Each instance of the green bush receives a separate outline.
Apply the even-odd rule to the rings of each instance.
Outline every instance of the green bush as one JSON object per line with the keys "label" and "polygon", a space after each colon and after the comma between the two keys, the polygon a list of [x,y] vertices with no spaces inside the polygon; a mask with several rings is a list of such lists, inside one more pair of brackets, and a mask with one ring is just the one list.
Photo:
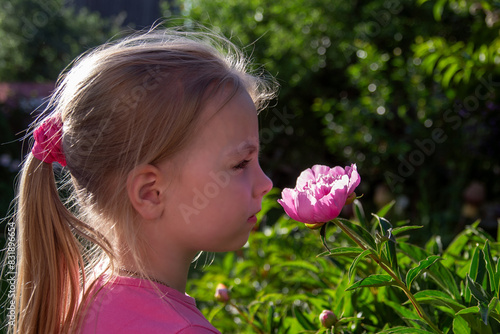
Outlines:
{"label": "green bush", "polygon": [[[498,333],[500,329],[500,307],[498,303],[500,278],[499,256],[500,244],[475,224],[467,227],[445,249],[439,236],[432,237],[423,248],[414,245],[409,235],[420,226],[407,225],[402,221],[392,225],[382,217],[392,208],[393,202],[382,209],[368,221],[359,202],[355,202],[356,220],[351,223],[344,219],[339,220],[345,230],[356,238],[357,244],[333,223],[325,229],[325,241],[330,249],[326,252],[320,242],[320,230],[310,230],[302,224],[291,220],[276,208],[276,190],[264,202],[260,229],[252,234],[248,246],[239,251],[216,256],[212,264],[204,269],[203,275],[190,281],[188,291],[195,291],[199,306],[208,319],[223,333],[450,333]],[[339,319],[334,328],[322,328],[318,317],[324,309],[333,311]],[[230,290],[231,300],[226,304],[214,301],[215,286],[223,282]]]}
{"label": "green bush", "polygon": [[2,1],[0,15],[0,68],[0,82],[24,81],[33,82],[47,82],[55,81],[60,72],[76,57],[88,49],[107,41],[112,36],[118,32],[120,22],[104,19],[98,14],[85,9],[79,10],[61,0],[16,0],[14,1]]}
{"label": "green bush", "polygon": [[[397,200],[396,209],[390,214],[396,219],[407,219],[424,226],[419,233],[423,244],[429,234],[441,235],[445,244],[450,242],[455,234],[477,218],[486,218],[487,214],[479,212],[482,205],[499,206],[500,183],[490,181],[498,178],[500,171],[498,162],[500,133],[500,97],[497,92],[500,85],[499,20],[500,9],[495,1],[409,0],[332,1],[328,0],[272,2],[263,0],[241,1],[234,0],[218,1],[195,0],[187,2],[176,1],[185,25],[200,22],[229,36],[280,81],[281,90],[277,104],[261,115],[263,151],[261,157],[263,166],[278,187],[290,186],[299,171],[314,164],[341,165],[356,163],[365,176],[362,192],[369,198],[382,197],[383,201]],[[461,214],[464,204],[463,192],[472,181],[484,184],[486,195],[477,212],[468,217]],[[288,116],[273,133],[269,133],[278,114]],[[482,226],[495,232],[495,220],[489,223],[484,220]],[[370,200],[370,212],[378,208]]]}

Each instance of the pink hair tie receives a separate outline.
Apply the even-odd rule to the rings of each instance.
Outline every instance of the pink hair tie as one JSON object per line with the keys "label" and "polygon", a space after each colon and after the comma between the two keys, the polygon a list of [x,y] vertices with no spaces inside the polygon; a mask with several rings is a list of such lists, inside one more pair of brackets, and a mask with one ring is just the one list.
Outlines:
{"label": "pink hair tie", "polygon": [[48,118],[34,131],[33,135],[35,142],[31,152],[37,159],[50,164],[54,162],[57,162],[63,166],[66,166],[66,160],[62,150],[62,121],[59,115],[55,115]]}

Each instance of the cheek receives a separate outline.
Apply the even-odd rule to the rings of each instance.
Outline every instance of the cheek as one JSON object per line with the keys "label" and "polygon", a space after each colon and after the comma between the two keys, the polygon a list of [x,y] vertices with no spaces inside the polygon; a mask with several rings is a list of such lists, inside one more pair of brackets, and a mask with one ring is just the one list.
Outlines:
{"label": "cheek", "polygon": [[200,212],[200,214],[207,213],[212,213],[211,211],[219,209],[220,210],[230,206],[235,199],[240,190],[241,187],[231,179],[225,180],[220,180],[212,178],[208,178],[189,185],[182,192],[182,201],[187,203]]}
{"label": "cheek", "polygon": [[252,204],[252,184],[249,179],[250,178],[246,177],[242,178],[236,182],[231,194],[232,200],[236,204],[237,202],[241,208],[241,206],[250,207]]}
{"label": "cheek", "polygon": [[168,212],[179,216],[184,220],[194,221],[202,217],[207,218],[224,214],[234,215],[242,213],[247,214],[246,209],[250,204],[251,196],[251,186],[250,177],[244,173],[236,175],[231,175],[222,172],[218,173],[210,173],[208,176],[201,179],[191,179],[190,182],[176,182],[175,187],[170,188],[169,193],[170,202],[168,206]]}
{"label": "cheek", "polygon": [[222,213],[230,213],[235,214],[248,205],[251,198],[251,194],[249,184],[246,179],[240,175],[232,176],[228,182],[218,184],[214,182],[208,183],[201,196],[203,196],[207,204],[206,209],[211,211],[209,213],[215,213],[219,211]]}

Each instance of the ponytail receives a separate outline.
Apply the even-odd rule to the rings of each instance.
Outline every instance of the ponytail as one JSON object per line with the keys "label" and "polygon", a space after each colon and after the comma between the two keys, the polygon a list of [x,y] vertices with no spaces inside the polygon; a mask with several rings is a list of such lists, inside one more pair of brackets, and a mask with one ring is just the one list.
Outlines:
{"label": "ponytail", "polygon": [[85,266],[81,242],[76,238],[75,233],[98,245],[109,255],[109,246],[103,238],[89,226],[76,218],[62,203],[55,180],[52,164],[40,161],[29,154],[22,169],[19,185],[16,220],[18,228],[18,250],[15,319],[11,332],[24,334],[39,333],[65,333],[74,332],[78,326],[81,315],[80,309],[84,303],[79,303],[81,296],[85,300],[87,296],[84,292],[85,276]]}
{"label": "ponytail", "polygon": [[70,331],[72,319],[75,315],[81,289],[80,282],[80,269],[83,273],[84,266],[79,244],[72,232],[69,223],[75,219],[68,211],[60,200],[54,177],[52,164],[42,162],[30,154],[25,162],[20,180],[16,219],[18,228],[18,250],[16,300],[16,316],[14,328],[14,332],[26,334],[35,333],[66,333]]}

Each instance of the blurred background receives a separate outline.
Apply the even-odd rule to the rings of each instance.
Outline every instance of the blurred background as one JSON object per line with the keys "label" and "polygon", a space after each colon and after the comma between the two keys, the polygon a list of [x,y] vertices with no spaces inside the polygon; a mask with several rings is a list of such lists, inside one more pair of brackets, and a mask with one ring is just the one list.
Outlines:
{"label": "blurred background", "polygon": [[[368,0],[360,1],[308,0],[269,1],[201,0],[182,1],[12,0],[0,0],[0,212],[3,218],[8,215],[20,162],[26,149],[22,141],[24,131],[36,115],[36,109],[52,91],[58,75],[75,57],[86,50],[134,29],[145,28],[161,18],[167,20],[165,24],[192,26],[197,22],[223,33],[277,79],[281,86],[279,97],[261,116],[262,166],[278,188],[293,187],[300,171],[315,164],[342,165],[356,164],[363,179],[359,189],[366,211],[371,212],[393,200],[397,202],[391,214],[391,220],[425,226],[413,235],[414,241],[425,241],[432,235],[439,235],[445,245],[467,224],[479,219],[483,228],[496,236],[500,213],[500,35],[500,2],[464,0]],[[0,227],[3,233],[6,224],[5,220]],[[343,214],[350,216],[348,208]]]}

